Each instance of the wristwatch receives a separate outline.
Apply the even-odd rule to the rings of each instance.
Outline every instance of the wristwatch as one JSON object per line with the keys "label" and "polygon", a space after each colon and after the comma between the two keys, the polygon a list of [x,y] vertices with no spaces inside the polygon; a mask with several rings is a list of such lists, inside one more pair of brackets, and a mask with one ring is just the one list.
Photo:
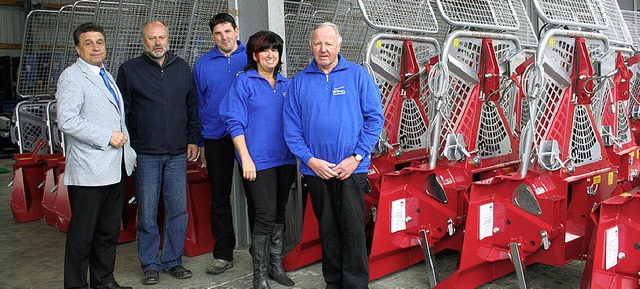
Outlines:
{"label": "wristwatch", "polygon": [[355,159],[356,161],[361,162],[363,160],[363,156],[356,153],[353,153],[352,155]]}

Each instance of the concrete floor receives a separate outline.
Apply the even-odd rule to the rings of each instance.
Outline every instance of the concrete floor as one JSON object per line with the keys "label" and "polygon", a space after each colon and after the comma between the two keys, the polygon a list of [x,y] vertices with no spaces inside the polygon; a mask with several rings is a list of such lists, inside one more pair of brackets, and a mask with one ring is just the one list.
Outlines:
{"label": "concrete floor", "polygon": [[[12,173],[0,173],[0,245],[0,289],[19,288],[61,288],[63,284],[63,263],[65,234],[41,220],[27,223],[18,223],[13,220],[9,203],[11,189],[6,186],[12,179]],[[141,272],[138,259],[136,241],[118,246],[115,277],[119,283],[137,288],[159,289],[172,288],[251,288],[252,273],[250,256],[247,250],[235,250],[235,267],[220,275],[206,275],[206,268],[212,257],[208,254],[195,257],[185,257],[183,261],[185,266],[193,271],[193,277],[185,280],[177,280],[166,274],[160,274],[160,284],[145,286],[140,284]],[[532,288],[579,288],[584,262],[575,261],[562,268],[552,267],[544,265],[532,265],[527,268]],[[370,283],[370,289],[400,288],[426,288],[428,284],[423,264],[418,264]],[[284,287],[270,281],[272,288],[292,288],[317,289],[324,288],[320,262],[288,273],[297,284],[293,287]],[[452,252],[445,252],[437,255],[437,264],[442,276],[447,276],[455,269],[457,256]],[[515,274],[511,274],[479,288],[489,289],[506,288],[518,288]],[[12,160],[0,159],[0,172],[2,167],[11,170]]]}

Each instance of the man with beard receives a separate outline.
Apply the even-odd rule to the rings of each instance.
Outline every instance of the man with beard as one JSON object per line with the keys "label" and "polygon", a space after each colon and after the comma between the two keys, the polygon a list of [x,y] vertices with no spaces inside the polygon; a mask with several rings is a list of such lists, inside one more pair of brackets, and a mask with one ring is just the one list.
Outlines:
{"label": "man with beard", "polygon": [[[187,161],[195,161],[198,157],[198,148],[200,128],[198,118],[198,109],[191,71],[186,62],[168,50],[169,37],[168,28],[163,22],[153,20],[146,23],[142,29],[142,42],[145,51],[141,55],[122,64],[118,72],[117,83],[122,93],[126,111],[126,119],[131,135],[131,145],[138,154],[134,181],[135,195],[138,205],[138,223],[137,227],[138,253],[143,273],[142,284],[158,284],[160,269],[177,279],[191,278],[192,273],[182,265],[182,258],[188,218],[186,198],[186,172]],[[157,213],[161,191],[163,195],[164,209],[163,240],[161,259],[158,255],[160,241],[157,220]]]}

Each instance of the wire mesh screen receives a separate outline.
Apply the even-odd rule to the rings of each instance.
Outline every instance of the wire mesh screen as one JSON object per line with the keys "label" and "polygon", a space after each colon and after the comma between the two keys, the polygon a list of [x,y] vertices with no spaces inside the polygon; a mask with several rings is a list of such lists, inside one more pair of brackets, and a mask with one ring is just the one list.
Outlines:
{"label": "wire mesh screen", "polygon": [[580,166],[599,161],[602,158],[599,144],[596,134],[596,129],[594,128],[586,105],[576,105],[574,112],[572,131],[571,142],[570,140],[569,151],[570,157],[576,166]]}
{"label": "wire mesh screen", "polygon": [[190,44],[190,36],[193,20],[192,16],[194,12],[195,4],[195,0],[184,0],[180,1],[172,0],[159,0],[154,2],[152,8],[152,18],[160,20],[167,24],[171,35],[170,39],[170,49],[176,53],[179,56],[186,59],[186,54],[188,47]]}
{"label": "wire mesh screen", "polygon": [[478,153],[481,158],[489,158],[506,155],[511,152],[509,134],[508,136],[507,126],[500,115],[498,106],[491,102],[482,104],[479,129],[477,137],[477,145]]}
{"label": "wire mesh screen", "polygon": [[57,118],[57,101],[53,100],[53,101],[49,102],[47,108],[47,114],[46,118],[48,130],[48,138],[49,144],[51,148],[50,152],[63,152],[62,133],[59,129]]}
{"label": "wire mesh screen", "polygon": [[[78,1],[71,5],[64,6],[58,11],[35,10],[28,16],[23,43],[22,60],[20,64],[17,91],[22,97],[46,97],[55,95],[58,78],[62,71],[78,59],[72,34],[76,27],[85,22],[95,22],[103,26],[105,31],[107,58],[103,62],[106,68],[115,76],[120,64],[138,55],[143,51],[141,35],[142,24],[149,19],[158,19],[164,21],[169,27],[171,36],[170,41],[172,48],[191,65],[201,55],[213,47],[213,41],[208,26],[208,20],[216,13],[228,10],[228,0],[193,0],[187,1],[165,0],[127,0],[125,1]],[[37,125],[33,119],[40,119],[41,114],[38,110],[25,108],[20,115],[26,122],[15,135],[14,142],[21,138],[22,149],[29,151],[34,133],[47,125],[44,119]],[[25,115],[29,113],[37,114],[30,117]]]}
{"label": "wire mesh screen", "polygon": [[362,63],[364,59],[363,57],[364,49],[373,30],[365,23],[363,15],[360,9],[354,1],[346,1],[342,0],[332,21],[340,27],[341,35],[343,39],[341,46],[341,53],[346,59],[358,63]]}
{"label": "wire mesh screen", "polygon": [[[448,23],[444,21],[441,14],[438,12],[439,13],[434,13],[434,16],[436,20],[437,26],[438,24],[438,32],[432,35],[438,42],[442,47],[444,42],[444,41],[449,33],[451,32],[452,28]],[[430,0],[429,2],[432,9],[436,9],[435,12],[437,9],[437,5],[434,0]]]}
{"label": "wire mesh screen", "polygon": [[[521,131],[525,123],[525,111],[524,105],[529,103],[526,101],[517,102],[518,98],[521,97],[519,87],[509,78],[502,78],[500,86],[504,90],[499,100],[499,105],[501,106],[505,116],[507,116],[507,124],[511,131],[513,135],[517,135],[518,132]],[[516,113],[521,113],[520,118],[516,117]],[[521,107],[517,107],[519,102]]]}
{"label": "wire mesh screen", "polygon": [[497,61],[500,64],[508,62],[510,58],[514,56],[518,52],[518,48],[514,42],[510,40],[493,39],[492,42]]}
{"label": "wire mesh screen", "polygon": [[607,103],[607,99],[612,99],[612,91],[609,89],[599,89],[593,94],[591,104],[591,109],[595,123],[599,124],[601,126]]}
{"label": "wire mesh screen", "polygon": [[448,23],[455,26],[466,26],[486,29],[517,30],[519,27],[518,18],[510,0],[476,0],[472,1],[466,0],[436,0],[440,12],[444,20]]}
{"label": "wire mesh screen", "polygon": [[[78,58],[77,54],[75,50],[75,46],[72,34],[76,27],[83,23],[96,21],[95,10],[96,10],[97,2],[89,1],[78,1],[73,5],[67,29],[67,34],[65,38],[65,51],[62,63],[65,68],[73,64]],[[106,37],[108,37],[107,31],[105,31]]]}
{"label": "wire mesh screen", "polygon": [[607,24],[607,28],[601,31],[606,35],[611,43],[615,45],[630,46],[633,42],[625,21],[623,17],[620,9],[618,4],[616,0],[597,0],[602,4],[606,16]]}
{"label": "wire mesh screen", "polygon": [[18,79],[18,93],[25,97],[55,95],[57,80],[63,70],[75,62],[77,58],[72,33],[78,25],[87,22],[95,22],[103,26],[105,30],[107,57],[104,62],[105,67],[115,76],[120,65],[124,62],[139,55],[143,50],[141,39],[141,28],[143,23],[151,18],[162,20],[169,26],[171,37],[170,47],[192,65],[198,57],[213,47],[213,41],[208,26],[208,20],[216,13],[228,10],[228,0],[198,0],[186,1],[164,0],[128,0],[126,1],[78,1],[72,5],[63,6],[59,11],[36,10],[32,12],[27,23],[20,72]]}
{"label": "wire mesh screen", "polygon": [[[115,51],[115,47],[119,44],[115,39],[119,40],[117,35],[120,28],[120,23],[119,18],[123,18],[123,14],[131,17],[130,13],[131,9],[135,9],[133,5],[121,2],[111,2],[101,1],[96,3],[93,9],[94,19],[93,21],[102,25],[105,31],[106,47],[107,54],[103,64],[113,75],[117,75],[117,70],[118,66],[112,63],[113,58],[109,56]],[[91,12],[86,13],[90,14]]]}
{"label": "wire mesh screen", "polygon": [[[536,100],[535,140],[535,144],[541,144],[546,137],[550,130],[554,129],[552,126],[552,119],[557,115],[561,100],[571,82],[570,78],[574,55],[574,40],[570,38],[559,38],[551,44],[551,46],[544,55],[544,59],[538,60],[543,62],[545,85],[542,95]],[[568,116],[559,116],[566,119]]]}
{"label": "wire mesh screen", "polygon": [[588,0],[590,4],[596,20],[603,28],[601,29],[605,29],[609,24],[607,17],[607,16],[604,5],[602,0]]}
{"label": "wire mesh screen", "polygon": [[538,43],[538,38],[531,21],[528,16],[528,13],[524,5],[523,0],[512,0],[512,3],[517,16],[518,17],[519,27],[513,34],[517,36],[522,46],[526,48],[533,48],[537,47]]}
{"label": "wire mesh screen", "polygon": [[621,10],[621,14],[626,24],[627,29],[629,30],[630,36],[632,40],[632,43],[636,50],[640,50],[640,12],[633,11]]}
{"label": "wire mesh screen", "polygon": [[[382,36],[378,39],[373,39],[369,46],[370,56],[365,64],[370,70],[380,90],[383,109],[388,117],[390,113],[389,102],[395,89],[399,84],[399,79],[402,67],[402,55],[404,55],[404,42],[399,35],[394,39],[385,38]],[[407,151],[427,148],[427,125],[435,113],[427,85],[427,75],[424,67],[419,78],[421,88],[419,102],[412,98],[403,99],[398,132],[396,140],[401,140],[403,150]],[[433,43],[418,40],[413,37],[412,42],[417,63],[422,67],[438,52]],[[424,120],[423,114],[429,118]]]}
{"label": "wire mesh screen", "polygon": [[[19,143],[21,152],[29,152],[35,149],[35,148],[40,141],[47,143],[47,124],[46,113],[49,101],[45,100],[38,101],[23,101],[16,106],[13,117],[13,121],[16,125],[17,130],[17,135],[12,135],[13,141],[15,143]],[[45,145],[42,149],[42,151],[48,152],[49,148]]]}
{"label": "wire mesh screen", "polygon": [[628,114],[626,110],[625,103],[622,101],[618,101],[617,119],[618,123],[617,137],[619,144],[624,144],[628,143],[632,141],[630,127],[629,123]]}
{"label": "wire mesh screen", "polygon": [[63,63],[67,47],[65,46],[67,40],[69,23],[71,20],[72,5],[68,5],[61,8],[59,11],[56,27],[57,32],[54,37],[52,56],[51,59],[51,67],[48,86],[49,86],[49,93],[54,96],[57,88],[57,81],[61,73],[66,67]]}
{"label": "wire mesh screen", "polygon": [[188,45],[187,52],[184,58],[192,68],[195,62],[199,57],[213,48],[214,44],[211,32],[208,25],[208,22],[215,14],[228,11],[229,4],[227,0],[198,0],[196,3],[196,8],[194,10],[192,30],[190,34],[191,39]]}
{"label": "wire mesh screen", "polygon": [[312,57],[310,50],[309,39],[311,31],[316,24],[332,20],[338,3],[334,1],[326,1],[325,5],[316,6],[310,1],[284,1],[285,15],[285,30],[287,41],[285,42],[287,53],[286,57],[287,69],[287,74],[291,77],[308,65]]}
{"label": "wire mesh screen", "polygon": [[445,95],[440,110],[443,122],[440,134],[440,149],[443,150],[447,139],[447,135],[454,134],[462,123],[465,116],[463,112],[469,101],[474,86],[479,82],[478,78],[479,64],[482,47],[482,39],[458,39],[457,45],[449,52],[447,65],[450,72],[450,86],[448,91]]}
{"label": "wire mesh screen", "polygon": [[604,41],[600,39],[586,38],[585,40],[590,59],[593,61],[598,60],[606,55],[609,50]]}
{"label": "wire mesh screen", "polygon": [[371,0],[358,0],[359,5],[364,12],[367,20],[375,29],[384,30],[405,31],[419,33],[433,33],[438,31],[438,27],[435,18],[434,13],[428,0],[391,0],[387,1]]}
{"label": "wire mesh screen", "polygon": [[329,21],[338,26],[343,40],[340,53],[348,60],[358,63],[362,63],[363,59],[362,55],[368,38],[374,32],[364,21],[363,16],[355,0],[302,0],[298,1],[285,1],[285,32],[288,39],[285,43],[287,51],[287,74],[292,76],[308,65],[312,58],[309,42],[311,32],[316,24]]}
{"label": "wire mesh screen", "polygon": [[600,7],[593,7],[592,0],[532,0],[541,20],[547,23],[559,25],[565,25],[589,28],[602,29],[606,27],[603,16],[602,17]]}
{"label": "wire mesh screen", "polygon": [[130,59],[140,54],[143,50],[141,39],[141,28],[144,22],[148,20],[149,18],[152,1],[136,1],[122,2],[117,8],[117,15],[113,15],[117,24],[112,31],[106,32],[107,43],[109,48],[107,52],[108,65],[107,68],[114,77],[117,76],[118,70],[121,64]]}
{"label": "wire mesh screen", "polygon": [[58,19],[58,11],[34,10],[27,16],[22,48],[22,57],[19,66],[19,71],[16,90],[17,94],[24,98],[35,97],[43,97],[50,96],[49,91],[49,78],[52,65],[51,61],[54,48],[55,35],[57,34],[56,27]]}

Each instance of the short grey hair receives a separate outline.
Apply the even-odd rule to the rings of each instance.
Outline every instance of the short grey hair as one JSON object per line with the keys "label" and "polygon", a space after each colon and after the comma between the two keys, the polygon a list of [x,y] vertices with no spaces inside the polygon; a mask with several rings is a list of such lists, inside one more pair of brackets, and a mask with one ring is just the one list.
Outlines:
{"label": "short grey hair", "polygon": [[317,24],[311,32],[309,39],[310,46],[311,44],[312,46],[312,41],[313,35],[315,31],[321,28],[327,27],[332,28],[335,32],[337,36],[337,41],[339,46],[342,42],[342,37],[340,34],[340,32],[338,27],[336,24],[329,22],[322,22],[324,23]]}

